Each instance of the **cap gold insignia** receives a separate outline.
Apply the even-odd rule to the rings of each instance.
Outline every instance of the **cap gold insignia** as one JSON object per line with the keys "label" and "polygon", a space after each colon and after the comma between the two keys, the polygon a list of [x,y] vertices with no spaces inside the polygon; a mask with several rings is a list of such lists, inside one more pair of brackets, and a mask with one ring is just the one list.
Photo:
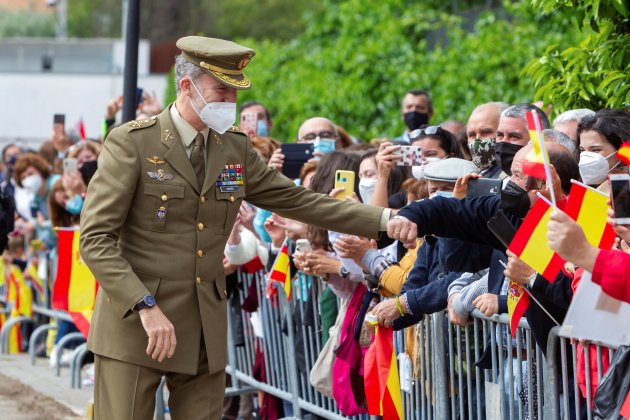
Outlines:
{"label": "cap gold insignia", "polygon": [[150,157],[152,158],[147,157],[146,160],[151,163],[156,165],[159,164],[164,164],[165,162],[165,161],[160,159],[160,157],[156,156]]}
{"label": "cap gold insignia", "polygon": [[239,70],[241,70],[247,66],[250,62],[251,60],[251,56],[246,56],[248,57],[244,58],[237,63],[236,66]]}
{"label": "cap gold insignia", "polygon": [[142,126],[144,124],[140,121],[136,120],[133,120],[128,123],[131,128],[138,128]]}

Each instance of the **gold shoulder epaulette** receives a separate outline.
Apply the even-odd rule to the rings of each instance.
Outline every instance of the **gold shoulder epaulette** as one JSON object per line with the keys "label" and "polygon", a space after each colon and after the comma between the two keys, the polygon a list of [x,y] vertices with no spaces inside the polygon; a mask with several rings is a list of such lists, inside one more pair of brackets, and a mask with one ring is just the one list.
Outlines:
{"label": "gold shoulder epaulette", "polygon": [[238,126],[232,126],[227,130],[232,131],[240,132],[240,130]]}
{"label": "gold shoulder epaulette", "polygon": [[130,121],[127,123],[128,131],[132,131],[138,129],[149,127],[153,125],[157,122],[157,116],[153,116],[153,117],[147,119],[139,120],[134,120]]}

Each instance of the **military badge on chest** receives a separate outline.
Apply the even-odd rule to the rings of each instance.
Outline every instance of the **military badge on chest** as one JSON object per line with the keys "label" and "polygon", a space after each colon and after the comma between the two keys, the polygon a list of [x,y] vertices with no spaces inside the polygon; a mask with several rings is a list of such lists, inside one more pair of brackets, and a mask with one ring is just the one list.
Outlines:
{"label": "military badge on chest", "polygon": [[242,165],[237,163],[238,164],[226,164],[222,172],[219,176],[217,180],[217,185],[222,193],[230,193],[237,192],[244,184],[244,178]]}

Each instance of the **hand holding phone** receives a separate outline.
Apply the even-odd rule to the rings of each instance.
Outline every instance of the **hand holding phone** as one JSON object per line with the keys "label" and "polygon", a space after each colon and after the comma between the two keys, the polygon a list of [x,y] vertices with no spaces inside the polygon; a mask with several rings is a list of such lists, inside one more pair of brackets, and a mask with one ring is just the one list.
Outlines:
{"label": "hand holding phone", "polygon": [[241,114],[240,126],[239,128],[246,133],[251,136],[256,134],[257,130],[258,118],[258,114],[253,112],[245,112]]}
{"label": "hand holding phone", "polygon": [[295,252],[303,255],[305,254],[312,253],[313,249],[310,243],[307,239],[298,239],[296,242],[296,247]]}
{"label": "hand holding phone", "polygon": [[65,158],[63,161],[63,170],[64,174],[69,173],[73,174],[77,172],[78,171],[77,160],[76,158]]}
{"label": "hand holding phone", "polygon": [[630,225],[630,175],[626,173],[627,174],[613,174],[609,175],[611,190],[612,206],[615,213],[615,223],[622,225]]}
{"label": "hand holding phone", "polygon": [[341,170],[337,170],[335,174],[335,180],[334,189],[344,189],[337,194],[335,198],[341,200],[345,200],[346,198],[351,197],[354,192],[355,188],[355,174],[353,171]]}

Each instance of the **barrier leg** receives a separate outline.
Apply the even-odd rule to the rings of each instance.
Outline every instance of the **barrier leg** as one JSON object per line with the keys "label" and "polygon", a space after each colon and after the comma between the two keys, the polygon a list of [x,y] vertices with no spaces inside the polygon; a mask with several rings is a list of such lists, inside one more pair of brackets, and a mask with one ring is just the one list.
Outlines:
{"label": "barrier leg", "polygon": [[70,368],[71,388],[81,388],[81,383],[80,370],[81,364],[87,351],[87,343],[84,343],[74,349],[71,360],[70,364]]}
{"label": "barrier leg", "polygon": [[9,354],[9,335],[12,328],[16,325],[22,322],[33,322],[31,318],[24,316],[18,316],[10,319],[6,321],[0,330],[0,350],[2,354]]}
{"label": "barrier leg", "polygon": [[29,354],[31,361],[31,365],[35,365],[36,359],[36,345],[40,335],[42,335],[52,329],[56,329],[58,326],[51,324],[45,324],[36,328],[31,335],[29,342]]}
{"label": "barrier leg", "polygon": [[56,351],[53,355],[55,358],[56,365],[55,370],[55,375],[60,377],[61,365],[60,361],[63,349],[72,341],[81,340],[85,341],[84,336],[79,332],[74,332],[68,334],[61,338],[59,342],[55,346]]}

